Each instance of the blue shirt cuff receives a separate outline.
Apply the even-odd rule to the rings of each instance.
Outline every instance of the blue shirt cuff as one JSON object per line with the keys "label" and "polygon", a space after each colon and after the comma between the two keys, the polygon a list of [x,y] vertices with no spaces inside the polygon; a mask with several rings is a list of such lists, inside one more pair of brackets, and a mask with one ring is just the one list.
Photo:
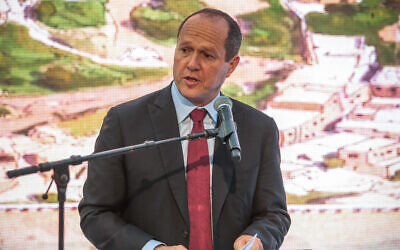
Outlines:
{"label": "blue shirt cuff", "polygon": [[143,247],[142,250],[154,250],[154,248],[160,245],[165,245],[165,244],[156,240],[152,240],[148,241]]}

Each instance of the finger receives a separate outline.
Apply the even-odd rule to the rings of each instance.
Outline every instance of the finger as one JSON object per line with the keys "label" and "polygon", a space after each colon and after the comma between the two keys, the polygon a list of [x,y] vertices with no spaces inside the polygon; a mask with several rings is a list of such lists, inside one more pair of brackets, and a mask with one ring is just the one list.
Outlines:
{"label": "finger", "polygon": [[263,246],[261,240],[258,238],[256,238],[252,245],[251,250],[263,250]]}
{"label": "finger", "polygon": [[263,250],[263,245],[260,239],[258,238],[256,238],[256,241],[258,246],[258,250]]}

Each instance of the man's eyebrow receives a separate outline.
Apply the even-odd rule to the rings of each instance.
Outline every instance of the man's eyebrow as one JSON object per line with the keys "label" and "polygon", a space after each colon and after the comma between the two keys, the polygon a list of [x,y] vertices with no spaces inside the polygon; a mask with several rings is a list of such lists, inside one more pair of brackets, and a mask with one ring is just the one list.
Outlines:
{"label": "man's eyebrow", "polygon": [[179,46],[184,46],[191,45],[191,42],[187,41],[183,41],[185,42],[179,43]]}
{"label": "man's eyebrow", "polygon": [[217,50],[213,48],[206,47],[202,47],[204,48],[201,48],[201,50],[206,52],[213,53],[217,53]]}
{"label": "man's eyebrow", "polygon": [[[208,53],[217,54],[218,54],[217,48],[216,50],[214,47],[205,47],[203,46],[199,48],[200,51]],[[180,43],[179,42],[178,47],[192,46],[192,42],[188,41],[184,41]]]}

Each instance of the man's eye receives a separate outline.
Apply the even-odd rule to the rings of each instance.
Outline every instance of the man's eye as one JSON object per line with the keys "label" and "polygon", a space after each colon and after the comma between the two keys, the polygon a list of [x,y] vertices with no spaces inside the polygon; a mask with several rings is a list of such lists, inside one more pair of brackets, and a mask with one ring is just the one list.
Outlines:
{"label": "man's eye", "polygon": [[214,57],[213,55],[205,53],[206,54],[204,54],[206,58],[211,59],[215,58]]}
{"label": "man's eye", "polygon": [[187,48],[181,48],[181,52],[186,53],[189,51]]}

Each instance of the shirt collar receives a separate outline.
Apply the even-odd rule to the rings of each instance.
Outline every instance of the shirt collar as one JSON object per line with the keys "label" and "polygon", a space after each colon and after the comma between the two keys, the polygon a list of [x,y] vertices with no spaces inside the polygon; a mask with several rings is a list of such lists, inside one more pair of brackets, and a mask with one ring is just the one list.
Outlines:
{"label": "shirt collar", "polygon": [[214,108],[214,104],[216,100],[216,98],[220,96],[220,93],[208,104],[202,107],[198,107],[190,102],[190,101],[181,94],[176,85],[175,81],[174,80],[171,89],[171,91],[172,97],[176,111],[178,120],[178,124],[185,120],[194,109],[198,108],[202,108],[206,109],[208,113],[212,120],[216,123],[217,121],[218,114],[216,110]]}

